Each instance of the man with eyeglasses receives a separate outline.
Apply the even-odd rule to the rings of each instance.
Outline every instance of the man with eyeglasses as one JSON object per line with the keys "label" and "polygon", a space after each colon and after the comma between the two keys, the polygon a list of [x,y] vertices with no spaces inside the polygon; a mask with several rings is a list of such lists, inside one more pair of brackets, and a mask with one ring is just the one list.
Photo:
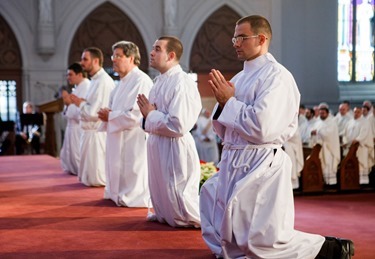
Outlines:
{"label": "man with eyeglasses", "polygon": [[74,94],[71,94],[71,100],[80,109],[80,125],[83,131],[80,140],[80,162],[78,176],[80,182],[87,186],[103,186],[106,184],[105,173],[105,154],[106,132],[98,132],[101,122],[98,116],[98,111],[104,107],[108,107],[110,94],[115,86],[113,79],[103,70],[103,54],[101,50],[95,47],[91,47],[84,50],[81,57],[81,65],[84,71],[88,73],[91,78],[91,84],[85,98],[81,98]]}
{"label": "man with eyeglasses", "polygon": [[116,43],[112,47],[112,52],[113,70],[118,73],[120,77],[120,81],[118,85],[112,92],[110,98],[109,106],[99,110],[98,114],[103,123],[101,128],[107,132],[106,171],[106,184],[104,192],[104,198],[113,200],[118,206],[137,207],[147,207],[150,199],[148,184],[147,151],[146,144],[147,136],[141,127],[140,123],[143,117],[136,102],[137,95],[140,94],[148,95],[153,83],[149,76],[139,69],[141,59],[138,46],[132,42],[126,41],[121,41]]}
{"label": "man with eyeglasses", "polygon": [[292,136],[297,129],[300,94],[293,77],[268,51],[272,34],[270,23],[263,17],[254,14],[237,21],[232,42],[239,60],[244,61],[244,68],[229,83],[218,70],[212,69],[209,82],[217,103],[213,112],[213,125],[215,131],[223,141],[224,145],[218,174],[209,179],[202,187],[200,195],[201,229],[205,242],[217,257],[232,258],[329,258],[350,258],[354,253],[353,243],[349,240],[344,240],[301,232],[294,229],[294,205],[291,178],[292,165],[289,157],[281,148],[282,144]]}

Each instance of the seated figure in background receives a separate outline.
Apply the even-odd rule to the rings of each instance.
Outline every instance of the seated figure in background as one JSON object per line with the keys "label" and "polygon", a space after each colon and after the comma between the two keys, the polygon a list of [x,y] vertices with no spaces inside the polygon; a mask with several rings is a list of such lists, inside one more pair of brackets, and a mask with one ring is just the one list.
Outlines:
{"label": "seated figure in background", "polygon": [[371,126],[370,121],[362,116],[362,109],[359,107],[354,107],[354,118],[348,122],[345,132],[343,140],[344,156],[348,153],[351,145],[354,144],[359,143],[359,145],[356,153],[358,160],[359,164],[360,184],[369,184],[369,174],[373,165],[374,155],[374,148],[373,135]]}
{"label": "seated figure in background", "polygon": [[343,138],[346,127],[348,123],[353,117],[351,113],[350,112],[350,107],[348,103],[346,102],[342,102],[339,106],[339,112],[335,115],[334,119],[338,126],[340,140],[340,144],[343,144]]}
{"label": "seated figure in background", "polygon": [[338,127],[334,119],[334,117],[329,115],[329,109],[328,104],[324,103],[319,104],[320,119],[315,125],[315,129],[311,131],[313,147],[316,144],[320,144],[322,147],[321,151],[319,155],[322,167],[323,174],[324,180],[327,185],[333,185],[337,184],[337,175],[338,165],[341,159],[340,154],[339,132]]}
{"label": "seated figure in background", "polygon": [[17,125],[17,131],[15,143],[16,147],[16,154],[19,155],[24,154],[25,150],[25,147],[31,144],[32,150],[30,151],[34,154],[40,154],[40,139],[42,132],[42,127],[44,119],[42,113],[34,113],[34,107],[32,103],[26,100],[23,105],[23,113],[19,115],[19,119]]}
{"label": "seated figure in background", "polygon": [[219,152],[218,145],[216,139],[216,135],[213,130],[211,121],[210,117],[211,113],[207,109],[203,109],[197,121],[196,126],[196,136],[195,140],[197,148],[198,153],[200,160],[207,162],[214,162],[215,166],[219,161]]}
{"label": "seated figure in background", "polygon": [[299,187],[299,178],[301,175],[301,171],[303,170],[304,164],[303,147],[301,135],[299,130],[297,130],[293,136],[287,141],[283,144],[284,149],[285,151],[289,156],[291,160],[292,164],[292,172],[291,176],[292,184],[293,189],[298,189]]}

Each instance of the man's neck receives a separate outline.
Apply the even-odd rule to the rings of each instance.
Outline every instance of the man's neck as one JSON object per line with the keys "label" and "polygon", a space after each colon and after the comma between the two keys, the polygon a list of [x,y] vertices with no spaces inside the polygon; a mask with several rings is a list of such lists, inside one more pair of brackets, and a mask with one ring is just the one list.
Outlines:
{"label": "man's neck", "polygon": [[77,82],[76,86],[77,86],[83,82],[85,78],[83,77],[78,81],[80,82]]}
{"label": "man's neck", "polygon": [[158,71],[162,74],[163,74],[170,70],[171,68],[179,64],[178,62],[173,62],[171,63],[166,66],[161,70]]}
{"label": "man's neck", "polygon": [[120,78],[122,79],[123,78],[133,70],[136,66],[137,65],[134,65],[130,67],[127,71],[123,72],[118,72]]}
{"label": "man's neck", "polygon": [[97,67],[99,68],[93,69],[89,72],[91,73],[89,73],[91,77],[95,75],[101,68],[102,67]]}

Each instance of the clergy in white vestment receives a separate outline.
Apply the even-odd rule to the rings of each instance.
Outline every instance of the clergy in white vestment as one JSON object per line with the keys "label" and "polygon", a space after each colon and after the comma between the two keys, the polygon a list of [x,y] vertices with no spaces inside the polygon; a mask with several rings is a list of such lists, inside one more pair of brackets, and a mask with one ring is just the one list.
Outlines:
{"label": "clergy in white vestment", "polygon": [[362,105],[362,116],[366,118],[369,118],[373,116],[373,111],[372,102],[368,100],[365,100]]}
{"label": "clergy in white vestment", "polygon": [[308,109],[306,109],[306,107],[302,104],[301,103],[299,107],[298,124],[300,128],[301,126],[301,125],[305,124],[307,120],[306,116],[305,116]]}
{"label": "clergy in white vestment", "polygon": [[272,35],[271,27],[266,19],[257,15],[241,18],[236,24],[233,41],[238,58],[244,62],[244,68],[229,83],[217,69],[211,69],[209,84],[218,103],[213,110],[213,126],[215,131],[223,141],[224,145],[218,173],[205,182],[201,189],[200,198],[201,226],[204,240],[213,253],[218,257],[231,258],[276,258],[280,259],[301,258],[316,258],[326,240],[323,236],[301,232],[294,229],[294,204],[291,178],[292,162],[281,146],[296,133],[298,125],[298,111],[300,96],[295,80],[289,71],[275,60],[273,56],[267,51]]}
{"label": "clergy in white vestment", "polygon": [[295,134],[288,140],[283,144],[285,151],[289,156],[291,160],[292,164],[291,180],[293,189],[298,189],[299,187],[299,178],[304,165],[303,147],[302,142],[302,141],[299,130],[296,130]]}
{"label": "clergy in white vestment", "polygon": [[207,109],[203,109],[197,121],[196,135],[195,139],[198,153],[200,160],[207,162],[213,162],[216,166],[219,160],[219,152],[218,145],[216,139],[216,135],[213,130],[211,121],[210,117],[210,113]]}
{"label": "clergy in white vestment", "polygon": [[369,184],[369,174],[373,165],[374,157],[374,148],[373,135],[371,126],[370,121],[362,116],[362,109],[357,106],[354,110],[354,117],[347,125],[344,136],[344,155],[346,155],[349,149],[352,144],[359,143],[356,155],[358,159],[359,167],[359,174],[360,184]]}
{"label": "clergy in white vestment", "polygon": [[84,99],[72,94],[71,95],[72,102],[80,109],[80,125],[83,131],[80,140],[80,163],[78,177],[80,182],[87,186],[104,186],[106,182],[105,171],[106,133],[97,131],[101,124],[98,115],[100,108],[108,107],[110,94],[115,86],[113,79],[106,73],[102,67],[103,63],[103,55],[100,49],[93,47],[84,49],[81,59],[82,68],[90,75],[91,79],[90,87]]}
{"label": "clergy in white vestment", "polygon": [[334,119],[337,124],[339,132],[340,142],[341,145],[342,143],[342,139],[344,135],[347,123],[353,118],[353,117],[349,111],[350,111],[349,105],[345,102],[344,102],[339,105],[339,112],[335,115]]}
{"label": "clergy in white vestment", "polygon": [[329,106],[325,103],[319,104],[320,119],[315,125],[315,129],[311,131],[312,139],[313,146],[319,143],[322,147],[319,156],[321,163],[325,184],[331,185],[337,184],[337,175],[338,165],[341,159],[340,151],[339,134],[338,127],[335,121],[333,116],[329,116]]}
{"label": "clergy in white vestment", "polygon": [[147,218],[151,221],[165,222],[174,227],[200,227],[199,201],[200,164],[194,140],[190,132],[196,122],[202,108],[200,96],[196,84],[188,74],[183,71],[179,63],[183,50],[182,44],[179,39],[169,36],[159,37],[154,44],[150,56],[150,66],[156,69],[161,73],[156,79],[153,87],[150,92],[149,100],[142,94],[138,96],[138,103],[144,118],[144,130],[150,134],[147,140],[149,173],[149,186],[154,213],[150,213]]}
{"label": "clergy in white vestment", "polygon": [[104,192],[104,198],[113,200],[118,206],[137,207],[147,207],[150,201],[148,182],[147,149],[146,144],[147,136],[141,127],[141,121],[143,117],[136,102],[138,93],[148,96],[153,83],[149,76],[138,68],[141,59],[138,46],[132,42],[126,41],[121,41],[116,43],[112,47],[113,54],[112,57],[114,71],[118,73],[120,77],[120,81],[116,88],[111,92],[109,108],[102,108],[99,112],[99,118],[103,121],[102,126],[102,130],[106,129],[107,134],[106,167],[106,184]]}
{"label": "clergy in white vestment", "polygon": [[[64,91],[63,100],[66,99],[69,104],[68,106],[65,106],[63,114],[67,120],[67,125],[65,130],[63,146],[60,152],[60,159],[62,168],[66,172],[74,175],[78,175],[79,170],[80,158],[80,146],[76,143],[80,143],[80,139],[82,132],[80,125],[80,112],[77,106],[71,103],[70,96],[67,91]],[[90,85],[90,81],[86,78],[86,74],[79,63],[74,63],[68,67],[67,72],[67,80],[70,84],[75,86],[73,89],[73,93],[80,98],[84,98],[86,95]]]}
{"label": "clergy in white vestment", "polygon": [[311,147],[311,132],[314,128],[315,123],[320,119],[318,117],[317,119],[314,115],[315,112],[313,108],[310,108],[306,110],[305,116],[307,120],[303,124],[299,125],[299,129],[303,145],[309,147]]}

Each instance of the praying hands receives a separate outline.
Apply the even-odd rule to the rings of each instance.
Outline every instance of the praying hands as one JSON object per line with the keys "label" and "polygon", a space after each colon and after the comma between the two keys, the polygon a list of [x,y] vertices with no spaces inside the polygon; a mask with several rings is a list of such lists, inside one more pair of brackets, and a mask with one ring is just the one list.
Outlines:
{"label": "praying hands", "polygon": [[83,100],[84,101],[86,100],[84,99],[79,97],[73,94],[70,94],[70,98],[73,104],[74,103],[78,108]]}
{"label": "praying hands", "polygon": [[147,98],[144,94],[139,94],[137,98],[137,104],[139,105],[140,109],[141,112],[144,118],[147,118],[148,114],[152,111],[157,109],[155,104],[151,104]]}
{"label": "praying hands", "polygon": [[210,84],[212,91],[215,96],[215,97],[221,108],[223,108],[228,100],[232,97],[233,97],[235,93],[235,89],[234,84],[226,80],[219,70],[212,69],[210,73],[209,74],[210,80],[207,82]]}

